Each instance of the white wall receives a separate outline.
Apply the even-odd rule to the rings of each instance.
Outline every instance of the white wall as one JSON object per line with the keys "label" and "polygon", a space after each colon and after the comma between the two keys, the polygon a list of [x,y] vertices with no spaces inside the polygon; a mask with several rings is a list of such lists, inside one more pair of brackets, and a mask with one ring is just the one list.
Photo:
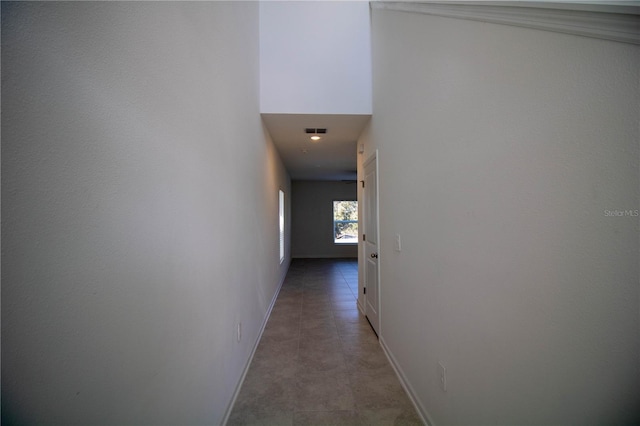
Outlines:
{"label": "white wall", "polygon": [[[611,217],[604,210],[639,210],[639,106],[640,48],[633,45],[509,26],[374,9],[372,19],[372,36],[374,80],[374,116],[360,143],[366,143],[365,159],[378,147],[380,188],[381,335],[423,408],[436,424],[577,424],[630,423],[640,392],[639,255],[638,216]],[[437,372],[438,361],[447,367],[448,390],[441,392]],[[403,252],[393,251],[394,234],[401,234]]]}
{"label": "white wall", "polygon": [[368,2],[307,1],[269,1],[260,3],[260,43],[261,113],[326,114],[371,114],[371,66],[370,43],[370,19]]}
{"label": "white wall", "polygon": [[[2,4],[2,424],[52,423],[73,424],[220,424],[255,343],[270,302],[289,264],[279,265],[278,232],[278,188],[290,194],[289,179],[270,140],[265,136],[259,114],[258,3],[48,2]],[[243,323],[243,341],[235,341],[236,322]]]}
{"label": "white wall", "polygon": [[358,256],[358,245],[343,245],[334,243],[333,234],[333,201],[342,200],[357,200],[357,183],[352,183],[325,181],[292,181],[292,216],[291,249],[293,258],[340,258],[347,257],[354,258]]}

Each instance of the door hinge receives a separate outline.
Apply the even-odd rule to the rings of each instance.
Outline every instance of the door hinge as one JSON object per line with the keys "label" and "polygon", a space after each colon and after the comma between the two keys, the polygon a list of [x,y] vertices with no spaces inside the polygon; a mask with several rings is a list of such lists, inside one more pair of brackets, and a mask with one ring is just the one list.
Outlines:
{"label": "door hinge", "polygon": [[366,287],[364,287],[363,290],[363,294],[366,294]]}
{"label": "door hinge", "polygon": [[363,234],[363,241],[366,241],[366,234]]}
{"label": "door hinge", "polygon": [[365,181],[363,180],[361,181],[360,181],[362,185],[362,188],[366,187],[365,186]]}

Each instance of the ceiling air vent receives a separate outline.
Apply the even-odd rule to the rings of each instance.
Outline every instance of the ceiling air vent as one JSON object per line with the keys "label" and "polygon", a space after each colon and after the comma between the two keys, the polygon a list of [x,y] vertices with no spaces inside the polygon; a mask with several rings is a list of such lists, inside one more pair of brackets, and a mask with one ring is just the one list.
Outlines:
{"label": "ceiling air vent", "polygon": [[327,133],[327,129],[325,128],[305,128],[305,133],[308,134],[325,134]]}

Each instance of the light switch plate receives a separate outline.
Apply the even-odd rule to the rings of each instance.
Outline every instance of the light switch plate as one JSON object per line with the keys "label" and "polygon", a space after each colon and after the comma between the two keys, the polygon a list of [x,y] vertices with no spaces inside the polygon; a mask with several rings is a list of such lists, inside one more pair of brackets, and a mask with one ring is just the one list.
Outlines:
{"label": "light switch plate", "polygon": [[438,375],[441,389],[446,392],[447,388],[446,375],[446,369],[443,364],[440,361],[438,364]]}

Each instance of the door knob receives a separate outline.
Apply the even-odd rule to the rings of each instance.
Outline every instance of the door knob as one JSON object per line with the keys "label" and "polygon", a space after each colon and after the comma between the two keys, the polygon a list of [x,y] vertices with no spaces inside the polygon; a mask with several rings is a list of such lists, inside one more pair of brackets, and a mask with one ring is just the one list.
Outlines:
{"label": "door knob", "polygon": [[371,253],[370,257],[373,258],[378,258],[378,254],[376,253]]}

